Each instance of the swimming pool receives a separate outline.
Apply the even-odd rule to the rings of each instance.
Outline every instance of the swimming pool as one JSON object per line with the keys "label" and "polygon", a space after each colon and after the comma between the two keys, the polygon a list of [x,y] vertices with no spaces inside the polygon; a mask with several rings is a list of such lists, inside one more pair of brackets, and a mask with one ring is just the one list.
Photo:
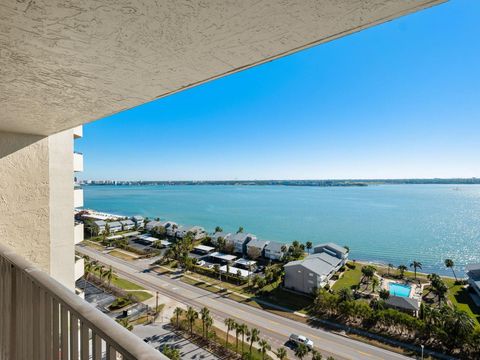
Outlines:
{"label": "swimming pool", "polygon": [[411,290],[411,286],[401,284],[397,283],[390,283],[389,285],[389,289],[390,295],[405,297],[409,297]]}

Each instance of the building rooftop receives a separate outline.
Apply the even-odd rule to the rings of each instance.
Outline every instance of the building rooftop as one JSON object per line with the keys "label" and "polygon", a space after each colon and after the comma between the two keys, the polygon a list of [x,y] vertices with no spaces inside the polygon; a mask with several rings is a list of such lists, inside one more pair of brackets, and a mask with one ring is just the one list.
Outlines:
{"label": "building rooftop", "polygon": [[271,241],[267,240],[263,240],[257,239],[255,238],[248,243],[248,247],[254,247],[262,249]]}
{"label": "building rooftop", "polygon": [[219,252],[213,252],[215,253],[211,253],[209,256],[220,260],[227,261],[234,261],[237,257],[233,255],[221,253]]}
{"label": "building rooftop", "polygon": [[249,266],[253,266],[257,263],[256,261],[242,258],[238,259],[233,263],[248,267]]}
{"label": "building rooftop", "polygon": [[343,254],[349,253],[348,252],[348,250],[344,247],[334,243],[330,242],[329,243],[325,243],[316,245],[315,248],[326,247],[328,247],[334,250]]}
{"label": "building rooftop", "polygon": [[266,245],[265,249],[271,251],[276,252],[280,252],[283,246],[286,245],[288,250],[288,246],[287,244],[274,241],[268,241],[270,242]]}
{"label": "building rooftop", "polygon": [[199,246],[195,246],[194,249],[197,250],[208,252],[212,251],[216,248],[204,245],[197,245]]}
{"label": "building rooftop", "polygon": [[409,297],[395,296],[391,296],[384,302],[388,305],[407,310],[414,311],[418,311],[420,307],[418,301]]}

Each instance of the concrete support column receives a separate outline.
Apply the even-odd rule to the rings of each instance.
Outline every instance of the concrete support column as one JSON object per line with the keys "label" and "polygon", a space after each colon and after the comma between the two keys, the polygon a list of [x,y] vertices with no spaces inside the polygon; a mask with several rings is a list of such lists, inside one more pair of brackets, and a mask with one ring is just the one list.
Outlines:
{"label": "concrete support column", "polygon": [[71,129],[48,137],[24,134],[0,132],[0,243],[5,244],[49,274],[68,288],[74,290],[74,233],[73,210],[73,134]]}

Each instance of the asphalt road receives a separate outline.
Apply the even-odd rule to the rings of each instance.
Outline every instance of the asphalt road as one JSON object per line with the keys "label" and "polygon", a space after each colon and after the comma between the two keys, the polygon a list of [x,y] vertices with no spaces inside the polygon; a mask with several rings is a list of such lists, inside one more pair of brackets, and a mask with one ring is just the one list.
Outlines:
{"label": "asphalt road", "polygon": [[185,283],[177,279],[144,271],[147,263],[128,262],[90,248],[77,246],[77,251],[114,268],[118,274],[125,278],[129,279],[186,305],[192,306],[198,310],[204,306],[208,307],[214,319],[222,323],[226,317],[234,318],[236,321],[245,323],[250,327],[257,327],[261,333],[261,337],[266,339],[271,345],[273,350],[281,346],[285,346],[290,334],[294,333],[304,335],[311,339],[317,349],[325,356],[333,355],[337,360],[373,360],[384,359],[388,360],[409,359],[405,356],[320,329],[248,305],[239,303],[221,296]]}

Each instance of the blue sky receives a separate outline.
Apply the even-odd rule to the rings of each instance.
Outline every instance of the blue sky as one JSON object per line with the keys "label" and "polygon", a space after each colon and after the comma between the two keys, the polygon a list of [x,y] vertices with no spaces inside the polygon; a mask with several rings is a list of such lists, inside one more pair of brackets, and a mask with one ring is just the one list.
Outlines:
{"label": "blue sky", "polygon": [[346,37],[197,87],[85,125],[84,138],[76,141],[76,149],[85,153],[85,172],[79,177],[85,179],[153,180],[282,179],[413,178],[448,177],[480,177],[480,27],[478,20],[480,0],[453,0],[448,3]]}

